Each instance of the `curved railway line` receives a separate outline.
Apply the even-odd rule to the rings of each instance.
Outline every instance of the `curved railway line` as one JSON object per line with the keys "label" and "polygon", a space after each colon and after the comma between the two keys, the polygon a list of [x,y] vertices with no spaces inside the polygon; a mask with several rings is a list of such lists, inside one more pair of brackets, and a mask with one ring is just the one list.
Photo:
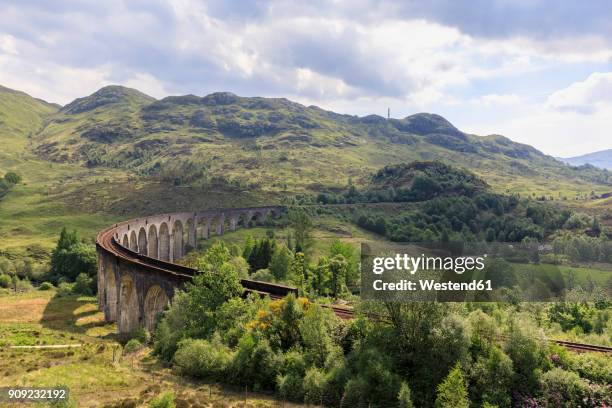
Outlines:
{"label": "curved railway line", "polygon": [[[142,324],[149,329],[167,302],[172,296],[174,289],[191,280],[198,270],[166,260],[159,259],[160,250],[157,250],[156,257],[148,255],[146,251],[138,250],[128,241],[127,248],[125,237],[130,230],[134,235],[132,225],[149,225],[149,218],[119,223],[100,232],[96,240],[99,262],[99,297],[100,309],[104,311],[107,321],[118,321],[119,332],[127,332]],[[275,300],[292,293],[297,295],[297,289],[283,285],[246,279],[242,279],[241,283],[246,292],[269,296]],[[601,346],[557,340],[548,341],[577,352],[589,352],[612,353],[612,347]],[[354,318],[354,312],[351,308],[333,305],[320,305],[331,310],[341,319],[348,320]],[[151,301],[149,295],[152,286],[165,286],[164,291]],[[238,209],[243,213],[253,214],[261,210],[255,209]],[[156,218],[172,220],[173,215],[164,214]],[[130,285],[125,284],[127,275],[132,275]],[[124,234],[123,245],[121,241],[121,234]],[[233,220],[233,231],[237,225]],[[164,281],[169,281],[169,285],[164,285]],[[232,210],[215,210],[219,211],[234,211]],[[144,281],[154,281],[149,284]],[[188,213],[176,213],[183,215]]]}

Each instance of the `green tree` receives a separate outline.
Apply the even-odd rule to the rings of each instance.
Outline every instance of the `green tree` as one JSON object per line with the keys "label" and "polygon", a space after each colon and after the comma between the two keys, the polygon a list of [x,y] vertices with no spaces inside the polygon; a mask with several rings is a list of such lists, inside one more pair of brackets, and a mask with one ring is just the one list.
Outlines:
{"label": "green tree", "polygon": [[398,395],[398,407],[401,408],[414,408],[414,404],[413,404],[411,395],[411,391],[407,383],[406,382],[402,382]]}
{"label": "green tree", "polygon": [[304,289],[308,277],[305,258],[303,252],[299,252],[295,254],[289,269],[289,279],[297,286]]}
{"label": "green tree", "polygon": [[94,289],[95,281],[85,273],[80,273],[77,277],[74,285],[72,289],[74,293],[90,296],[94,293]]}
{"label": "green tree", "polygon": [[469,402],[467,388],[461,369],[461,365],[457,363],[444,380],[437,388],[437,395],[435,403],[435,408],[469,408]]}
{"label": "green tree", "polygon": [[499,348],[492,345],[485,356],[479,356],[471,368],[470,373],[470,394],[476,397],[476,403],[481,401],[495,405],[502,408],[511,406],[510,389],[514,374],[512,360]]}
{"label": "green tree", "polygon": [[329,269],[331,273],[331,292],[334,297],[338,297],[339,294],[345,290],[345,286],[348,267],[348,264],[346,260],[343,255],[340,254],[333,257],[329,262]]}
{"label": "green tree", "polygon": [[331,283],[331,274],[329,262],[328,258],[322,256],[318,261],[318,262],[314,270],[311,270],[309,283],[312,289],[316,291],[320,295],[326,296],[330,293]]}
{"label": "green tree", "polygon": [[303,210],[300,209],[296,210],[292,210],[288,215],[290,226],[294,230],[295,252],[302,252],[306,254],[312,245],[312,238],[311,234],[313,226],[311,217]]}
{"label": "green tree", "polygon": [[239,296],[243,291],[238,273],[231,261],[232,257],[228,248],[222,241],[213,245],[198,262],[198,269],[199,273],[194,276],[193,282],[186,285],[186,289],[188,301],[188,321],[191,330],[205,337],[214,331],[215,324],[215,310],[231,298]]}
{"label": "green tree", "polygon": [[332,323],[334,316],[330,310],[325,310],[316,304],[309,307],[299,325],[299,329],[307,360],[312,365],[322,367],[326,359],[330,353],[333,346],[333,342],[330,334],[332,330]]}
{"label": "green tree", "polygon": [[331,244],[329,250],[329,257],[333,258],[337,255],[342,255],[346,261],[347,264],[346,269],[346,285],[353,285],[357,283],[359,279],[359,256],[354,246],[349,243],[345,243],[336,238]]}
{"label": "green tree", "polygon": [[9,172],[5,174],[4,179],[7,182],[14,185],[20,183],[22,179],[21,176],[14,172]]}
{"label": "green tree", "polygon": [[287,276],[292,259],[292,254],[285,244],[276,244],[270,263],[269,268],[271,272],[274,276],[277,281],[283,281]]}
{"label": "green tree", "polygon": [[97,272],[97,260],[95,246],[79,242],[78,236],[76,231],[69,232],[63,227],[56,247],[53,251],[51,256],[50,275],[50,280],[56,284],[62,278],[74,281],[80,273],[84,273],[93,278]]}

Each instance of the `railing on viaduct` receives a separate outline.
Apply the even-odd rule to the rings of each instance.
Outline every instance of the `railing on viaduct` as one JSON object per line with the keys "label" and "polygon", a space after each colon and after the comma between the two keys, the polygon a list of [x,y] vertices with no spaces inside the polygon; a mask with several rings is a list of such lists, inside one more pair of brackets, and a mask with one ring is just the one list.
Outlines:
{"label": "railing on viaduct", "polygon": [[[108,228],[99,233],[96,242],[98,258],[98,293],[99,307],[108,322],[117,322],[119,333],[129,333],[143,327],[152,332],[160,314],[173,296],[175,291],[191,280],[197,270],[173,263],[185,255],[189,250],[197,247],[199,241],[234,230],[264,223],[266,219],[278,217],[285,209],[279,205],[253,208],[220,209],[162,214],[125,221]],[[243,279],[241,284],[249,291],[265,293],[275,297],[297,292],[295,288],[274,284]]]}

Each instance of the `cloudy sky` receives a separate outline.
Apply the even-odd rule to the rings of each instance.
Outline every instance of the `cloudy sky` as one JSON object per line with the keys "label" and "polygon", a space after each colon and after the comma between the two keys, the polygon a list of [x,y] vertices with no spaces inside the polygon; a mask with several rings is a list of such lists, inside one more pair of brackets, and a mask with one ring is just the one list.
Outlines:
{"label": "cloudy sky", "polygon": [[381,1],[298,1],[94,0],[84,1],[68,0],[3,0],[0,4],[0,84],[23,91],[46,100],[63,104],[112,83],[134,87],[155,97],[189,93],[203,95],[216,91],[230,91],[243,96],[280,96],[339,112],[360,115],[374,113],[399,117],[422,111],[440,113],[462,130],[478,134],[503,134],[557,156],[569,156],[612,147],[612,4],[608,1],[481,0]]}

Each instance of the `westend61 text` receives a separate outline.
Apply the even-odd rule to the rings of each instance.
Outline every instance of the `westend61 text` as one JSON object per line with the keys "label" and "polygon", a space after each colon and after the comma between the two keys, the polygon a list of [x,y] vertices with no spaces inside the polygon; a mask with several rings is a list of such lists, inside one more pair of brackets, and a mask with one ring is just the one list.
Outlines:
{"label": "westend61 text", "polygon": [[375,280],[373,283],[374,290],[379,291],[417,291],[415,290],[427,291],[493,291],[491,280],[473,280],[469,282],[454,282],[450,281],[446,282],[437,282],[433,280],[418,280],[418,286],[416,281],[403,280],[396,282],[384,282],[381,280]]}

